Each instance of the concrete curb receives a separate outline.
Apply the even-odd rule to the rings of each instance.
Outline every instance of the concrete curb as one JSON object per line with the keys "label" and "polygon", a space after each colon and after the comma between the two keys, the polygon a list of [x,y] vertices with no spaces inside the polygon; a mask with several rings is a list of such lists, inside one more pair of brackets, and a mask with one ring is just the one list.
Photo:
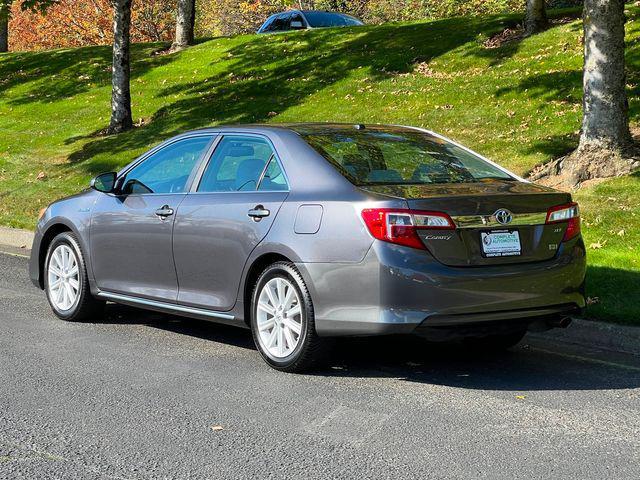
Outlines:
{"label": "concrete curb", "polygon": [[13,249],[19,249],[28,254],[32,245],[34,237],[34,233],[28,230],[18,229],[0,226],[0,245],[10,247]]}
{"label": "concrete curb", "polygon": [[590,347],[640,356],[640,327],[626,326],[574,318],[570,326],[565,329],[554,329],[547,332],[539,333],[530,333],[531,337],[542,339],[574,344],[586,347]]}
{"label": "concrete curb", "polygon": [[[574,319],[571,325],[566,329],[554,329],[548,332],[528,334],[535,338],[556,341],[618,352],[626,353],[640,356],[640,327],[634,327],[624,326],[580,319]],[[32,231],[4,227],[0,227],[0,251],[13,254],[29,255],[34,235]]]}

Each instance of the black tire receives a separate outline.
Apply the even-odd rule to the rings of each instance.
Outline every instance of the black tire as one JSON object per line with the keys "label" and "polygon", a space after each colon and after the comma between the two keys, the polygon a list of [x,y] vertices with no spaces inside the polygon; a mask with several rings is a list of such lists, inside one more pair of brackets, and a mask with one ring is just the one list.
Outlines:
{"label": "black tire", "polygon": [[492,351],[499,351],[508,349],[518,344],[522,340],[526,333],[527,329],[520,329],[509,333],[497,334],[479,338],[471,338],[466,340],[465,344],[474,349],[491,352]]}
{"label": "black tire", "polygon": [[[277,370],[292,373],[298,373],[306,371],[317,365],[323,356],[325,342],[316,334],[313,303],[306,285],[301,275],[292,263],[282,261],[274,263],[266,268],[258,278],[254,287],[251,299],[251,313],[250,324],[253,337],[256,347],[267,364]],[[270,354],[261,344],[257,322],[257,311],[259,295],[266,283],[276,277],[280,277],[289,281],[294,287],[300,299],[302,330],[296,347],[289,355],[283,358],[277,358]]]}
{"label": "black tire", "polygon": [[[85,259],[77,239],[73,233],[69,232],[64,232],[59,234],[53,239],[48,248],[43,270],[44,282],[44,287],[51,309],[56,316],[65,321],[84,322],[98,319],[103,313],[105,302],[97,299],[93,297],[90,291]],[[77,297],[73,305],[68,310],[62,310],[57,307],[50,297],[49,278],[48,274],[52,253],[61,245],[67,245],[75,254],[78,267],[78,292]]]}

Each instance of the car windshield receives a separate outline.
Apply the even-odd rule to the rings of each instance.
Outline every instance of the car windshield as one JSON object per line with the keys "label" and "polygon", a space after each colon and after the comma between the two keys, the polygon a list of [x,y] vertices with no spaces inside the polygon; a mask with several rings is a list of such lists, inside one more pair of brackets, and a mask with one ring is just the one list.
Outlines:
{"label": "car windshield", "polygon": [[345,14],[309,11],[304,13],[309,25],[314,28],[342,26],[357,26],[362,25],[362,22],[355,18]]}
{"label": "car windshield", "polygon": [[367,129],[358,130],[354,129],[317,129],[299,132],[308,143],[353,183],[360,186],[383,184],[431,184],[476,182],[488,179],[515,180],[508,173],[484,160],[475,154],[433,135],[419,131]]}

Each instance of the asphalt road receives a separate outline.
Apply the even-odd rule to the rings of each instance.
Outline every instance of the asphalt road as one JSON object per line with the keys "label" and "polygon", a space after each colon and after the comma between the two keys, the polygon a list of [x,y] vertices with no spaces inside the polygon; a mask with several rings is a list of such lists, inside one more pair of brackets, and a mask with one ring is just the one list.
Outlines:
{"label": "asphalt road", "polygon": [[86,324],[65,323],[51,315],[43,293],[32,286],[26,276],[26,259],[0,254],[0,478],[146,479],[151,478],[510,478],[640,478],[640,358],[587,349],[545,340],[527,340],[511,352],[483,357],[451,347],[436,349],[419,342],[390,338],[339,342],[329,367],[312,375],[283,374],[269,369],[257,355],[247,331],[109,305],[105,318]]}

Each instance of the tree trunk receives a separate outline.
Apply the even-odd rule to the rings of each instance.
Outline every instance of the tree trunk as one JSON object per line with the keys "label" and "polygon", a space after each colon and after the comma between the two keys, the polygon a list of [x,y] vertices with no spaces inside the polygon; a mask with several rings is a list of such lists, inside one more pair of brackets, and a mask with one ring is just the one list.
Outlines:
{"label": "tree trunk", "polygon": [[545,6],[545,0],[526,0],[525,29],[525,35],[531,35],[545,30],[548,26],[548,21]]}
{"label": "tree trunk", "polygon": [[114,12],[114,32],[112,78],[112,108],[111,119],[108,131],[110,134],[117,133],[130,129],[133,125],[131,109],[130,82],[130,40],[131,6],[132,0],[113,0]]}
{"label": "tree trunk", "polygon": [[9,15],[8,8],[4,8],[0,6],[0,52],[8,52],[8,30],[9,32],[8,25]]}
{"label": "tree trunk", "polygon": [[613,149],[622,149],[630,144],[630,136],[628,118],[628,105],[625,87],[624,30],[624,0],[585,0],[583,16],[584,28],[583,109],[583,117],[580,147],[593,147]]}
{"label": "tree trunk", "polygon": [[562,188],[576,188],[586,181],[626,175],[640,167],[640,150],[634,146],[629,129],[628,105],[625,87],[624,28],[624,0],[585,0],[583,14],[584,42],[583,91],[583,115],[581,135],[578,148],[568,156],[549,162],[531,176],[531,180],[542,180],[545,184]]}
{"label": "tree trunk", "polygon": [[178,4],[176,20],[176,29],[175,38],[171,50],[180,50],[194,43],[194,38],[195,16],[196,11],[195,6],[195,0],[178,0]]}

